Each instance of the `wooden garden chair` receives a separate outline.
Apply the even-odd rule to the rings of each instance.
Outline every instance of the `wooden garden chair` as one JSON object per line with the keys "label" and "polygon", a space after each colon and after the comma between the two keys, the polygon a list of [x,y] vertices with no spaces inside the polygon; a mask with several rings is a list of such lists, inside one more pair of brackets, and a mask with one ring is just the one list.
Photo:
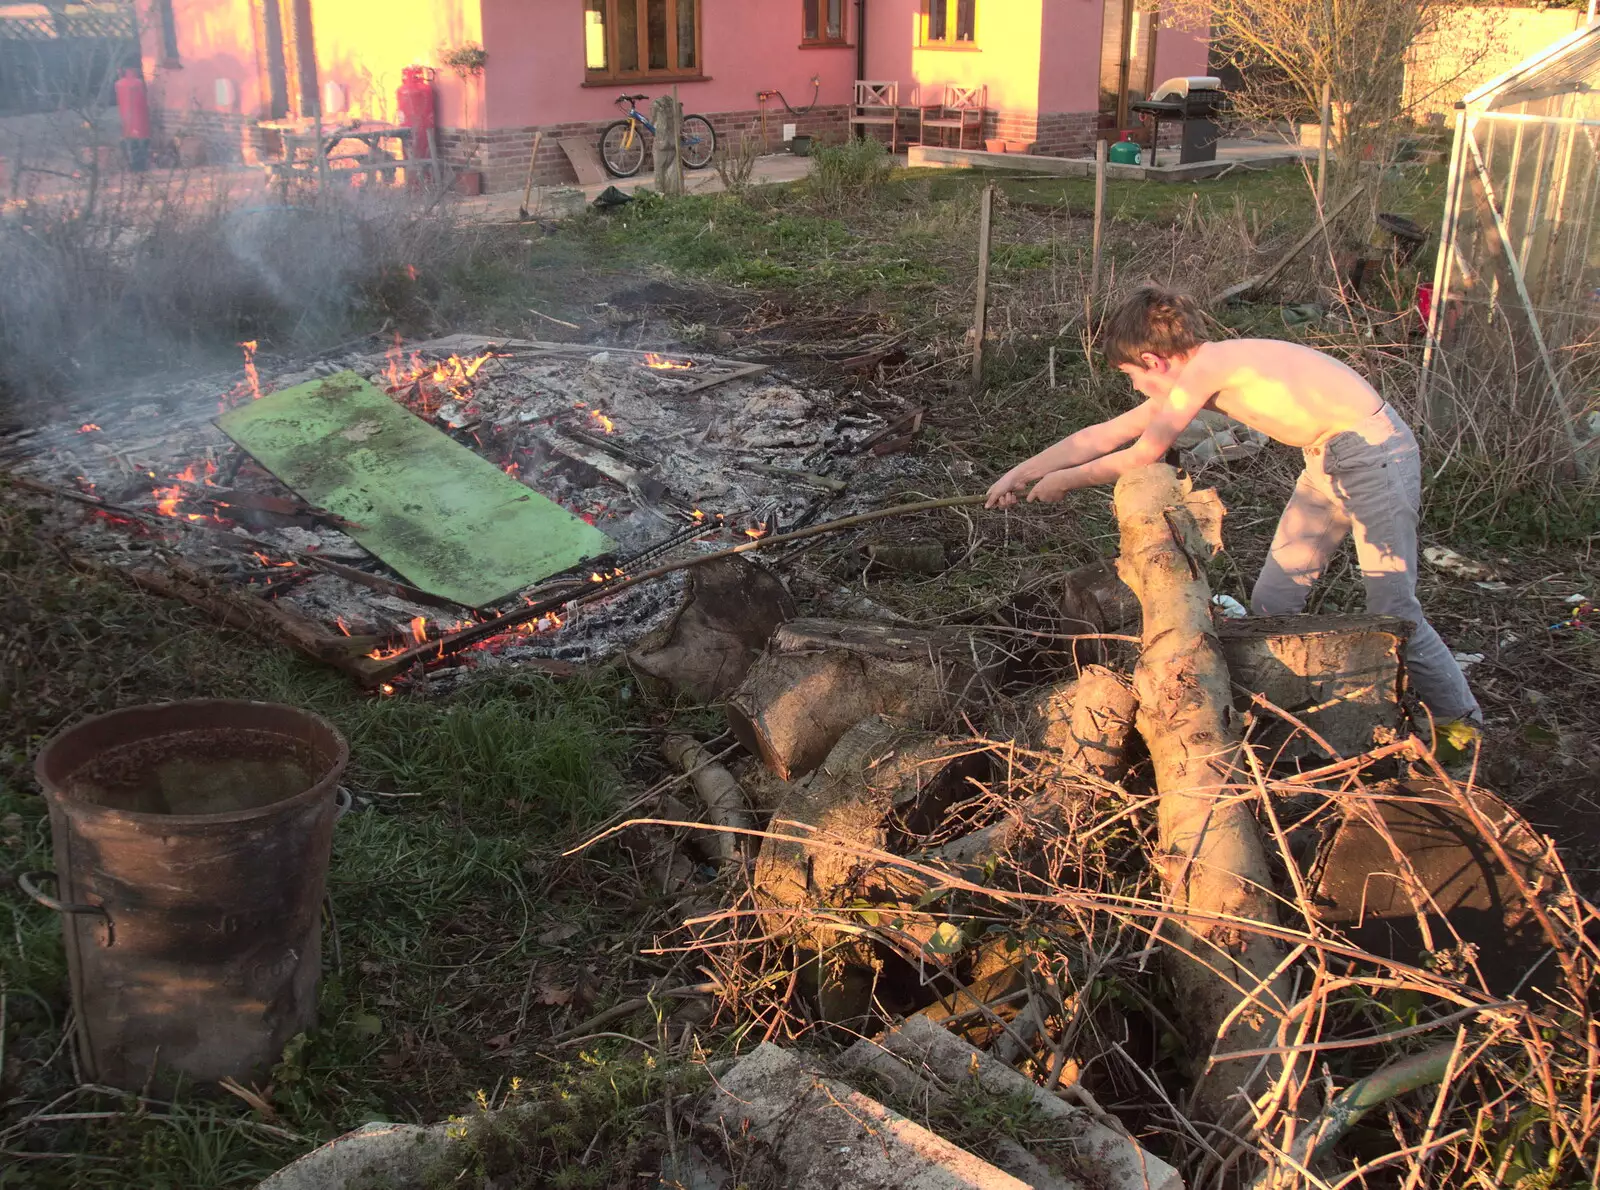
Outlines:
{"label": "wooden garden chair", "polygon": [[981,149],[983,145],[983,128],[986,111],[987,85],[970,86],[951,84],[944,88],[942,102],[936,105],[919,106],[920,123],[919,136],[921,144],[928,145],[928,129],[938,130],[940,147],[944,147],[947,130],[956,130],[958,134],[957,149],[965,148],[965,134],[970,127],[975,133],[975,147]]}
{"label": "wooden garden chair", "polygon": [[898,130],[901,111],[898,82],[857,80],[854,86],[854,99],[849,122],[853,131],[870,126],[886,126],[890,132],[890,152],[898,151]]}

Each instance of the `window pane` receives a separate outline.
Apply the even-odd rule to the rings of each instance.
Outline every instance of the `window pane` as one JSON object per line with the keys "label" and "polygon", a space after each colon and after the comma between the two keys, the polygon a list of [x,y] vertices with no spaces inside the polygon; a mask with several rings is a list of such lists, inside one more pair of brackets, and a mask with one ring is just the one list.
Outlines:
{"label": "window pane", "polygon": [[948,0],[929,0],[927,28],[927,41],[942,41],[947,39]]}
{"label": "window pane", "polygon": [[975,41],[975,18],[976,0],[957,0],[956,37],[957,41],[971,42]]}
{"label": "window pane", "polygon": [[623,72],[634,72],[639,70],[638,51],[638,0],[615,0],[617,20],[616,47],[616,70]]}
{"label": "window pane", "polygon": [[609,65],[606,46],[605,9],[606,0],[586,0],[585,21],[585,39],[586,69],[594,71],[605,71]]}
{"label": "window pane", "polygon": [[819,7],[821,0],[804,0],[803,9],[804,16],[803,25],[803,40],[817,40],[819,36]]}
{"label": "window pane", "polygon": [[666,70],[668,66],[667,35],[667,0],[647,0],[647,61],[649,70]]}
{"label": "window pane", "polygon": [[834,40],[843,40],[844,19],[843,15],[844,7],[844,0],[828,0],[828,10],[827,37]]}
{"label": "window pane", "polygon": [[698,61],[696,38],[696,12],[697,0],[677,0],[677,21],[678,27],[677,44],[678,58],[677,67],[682,70],[693,70],[697,67]]}

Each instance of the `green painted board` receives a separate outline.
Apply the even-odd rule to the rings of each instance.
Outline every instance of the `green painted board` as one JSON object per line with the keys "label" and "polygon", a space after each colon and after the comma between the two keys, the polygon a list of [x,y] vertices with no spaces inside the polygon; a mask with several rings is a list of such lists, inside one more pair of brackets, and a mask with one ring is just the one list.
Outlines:
{"label": "green painted board", "polygon": [[418,588],[474,608],[491,604],[533,583],[614,549],[609,537],[418,418],[351,371],[268,395],[217,417],[217,427],[304,500],[362,527],[349,532],[360,544]]}

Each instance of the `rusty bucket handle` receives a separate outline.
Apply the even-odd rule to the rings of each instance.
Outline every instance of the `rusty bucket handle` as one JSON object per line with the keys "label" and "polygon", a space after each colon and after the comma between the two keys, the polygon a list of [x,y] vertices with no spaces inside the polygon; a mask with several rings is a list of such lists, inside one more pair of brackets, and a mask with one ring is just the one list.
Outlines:
{"label": "rusty bucket handle", "polygon": [[336,789],[335,797],[336,809],[335,821],[336,823],[352,810],[354,802],[353,794],[345,785],[338,785]]}
{"label": "rusty bucket handle", "polygon": [[44,879],[56,881],[59,888],[59,878],[55,872],[46,870],[20,873],[16,878],[17,883],[24,893],[37,903],[56,912],[68,914],[97,914],[104,917],[109,921],[109,914],[103,906],[85,903],[68,903],[60,901],[45,894],[37,887],[36,881]]}

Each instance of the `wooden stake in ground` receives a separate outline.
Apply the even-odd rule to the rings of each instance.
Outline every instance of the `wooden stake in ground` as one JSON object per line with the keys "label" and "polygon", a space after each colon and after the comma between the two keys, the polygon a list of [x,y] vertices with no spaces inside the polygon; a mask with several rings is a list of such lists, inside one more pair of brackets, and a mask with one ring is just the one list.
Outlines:
{"label": "wooden stake in ground", "polygon": [[1096,169],[1095,202],[1092,247],[1092,263],[1089,287],[1086,296],[1086,310],[1091,311],[1098,295],[1101,269],[1104,214],[1106,191],[1107,145],[1103,138],[1096,143]]}
{"label": "wooden stake in ground", "polygon": [[1316,180],[1316,203],[1319,213],[1324,210],[1326,195],[1326,180],[1329,150],[1329,140],[1331,125],[1331,82],[1324,81],[1322,90],[1320,130],[1321,129],[1318,158],[1318,168]]}
{"label": "wooden stake in ground", "polygon": [[[1167,897],[1174,909],[1277,925],[1270,873],[1250,798],[1238,795],[1241,730],[1233,705],[1229,671],[1213,627],[1210,590],[1202,567],[1220,540],[1221,508],[1213,493],[1193,493],[1167,465],[1150,465],[1127,474],[1116,484],[1114,502],[1121,532],[1120,574],[1143,605],[1143,651],[1133,677],[1139,707],[1135,724],[1149,747],[1158,789],[1159,862]],[[1210,1055],[1213,1065],[1197,1082],[1189,1106],[1198,1116],[1219,1121],[1237,1112],[1230,1100],[1238,1091],[1257,1092],[1278,1072],[1274,1063],[1226,1059],[1226,1052],[1271,1046],[1289,994],[1285,979],[1271,979],[1282,957],[1279,944],[1228,922],[1209,926],[1169,926],[1165,936],[1175,953],[1173,981],[1197,1050]]]}
{"label": "wooden stake in ground", "polygon": [[542,129],[535,134],[522,204],[519,208],[519,218],[526,222],[530,217],[528,206],[531,199],[537,165],[537,161],[544,134]]}
{"label": "wooden stake in ground", "polygon": [[978,244],[977,282],[973,331],[972,382],[975,389],[982,384],[984,342],[986,333],[986,309],[994,188],[992,184],[985,187],[981,199]]}

